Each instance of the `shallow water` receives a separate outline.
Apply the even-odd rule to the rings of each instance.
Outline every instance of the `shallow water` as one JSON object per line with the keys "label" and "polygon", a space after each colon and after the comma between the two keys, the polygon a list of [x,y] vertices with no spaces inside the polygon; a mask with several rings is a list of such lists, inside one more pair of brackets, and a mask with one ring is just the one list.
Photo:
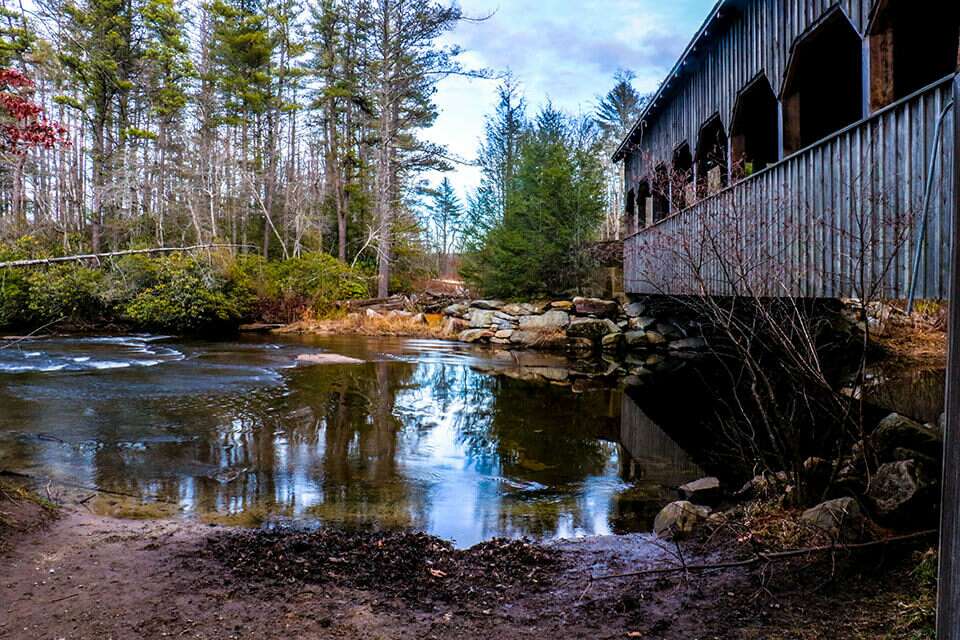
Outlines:
{"label": "shallow water", "polygon": [[[468,545],[496,536],[569,537],[649,529],[657,510],[675,495],[672,488],[703,474],[687,455],[620,390],[599,385],[570,385],[564,361],[541,356],[508,356],[438,341],[364,338],[260,339],[218,343],[184,342],[159,336],[0,341],[0,469],[176,503],[186,516],[244,522],[278,519],[413,527]],[[362,359],[364,364],[297,366],[296,356],[322,350]]]}

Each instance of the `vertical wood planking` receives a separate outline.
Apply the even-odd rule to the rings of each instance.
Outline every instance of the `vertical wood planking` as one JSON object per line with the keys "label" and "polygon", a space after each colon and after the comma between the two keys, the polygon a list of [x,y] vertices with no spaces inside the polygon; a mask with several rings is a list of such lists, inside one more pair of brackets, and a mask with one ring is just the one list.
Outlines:
{"label": "vertical wood planking", "polygon": [[[952,244],[951,293],[951,303],[949,313],[949,353],[946,398],[947,423],[945,432],[943,470],[937,618],[937,639],[942,640],[960,640],[960,473],[960,385],[960,315],[957,303],[960,299],[960,240],[954,235]],[[953,182],[960,182],[960,119],[954,118],[952,147],[953,151],[953,161],[949,170],[953,172]],[[960,76],[954,83],[954,100],[960,100]],[[959,190],[953,192],[953,208],[960,211]]]}
{"label": "vertical wood planking", "polygon": [[[854,259],[862,250],[868,258],[868,282],[878,281],[887,296],[903,298],[908,291],[930,155],[934,151],[933,122],[952,92],[952,82],[945,81],[889,109],[660,222],[656,227],[627,238],[625,259],[626,279],[631,293],[678,293],[665,287],[660,272],[669,273],[677,290],[698,292],[691,271],[676,263],[681,257],[669,250],[680,239],[706,238],[735,211],[741,217],[730,221],[730,232],[719,239],[728,260],[742,254],[758,287],[762,278],[778,277],[790,286],[779,295],[846,297],[862,295]],[[918,297],[933,299],[947,298],[949,248],[952,244],[955,185],[951,170],[956,126],[944,126],[934,177],[935,188],[918,286]],[[716,290],[710,293],[725,293],[742,285],[724,281],[724,265],[716,258],[708,259],[703,271]],[[907,213],[915,218],[900,247],[895,240],[901,233],[890,224],[906,224]],[[897,259],[886,270],[889,258],[896,252]],[[951,113],[947,123],[955,125],[958,119]]]}

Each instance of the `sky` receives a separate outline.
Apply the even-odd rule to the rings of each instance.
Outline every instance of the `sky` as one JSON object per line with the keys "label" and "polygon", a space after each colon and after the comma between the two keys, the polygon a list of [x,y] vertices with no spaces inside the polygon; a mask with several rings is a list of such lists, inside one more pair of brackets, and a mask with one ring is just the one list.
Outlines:
{"label": "sky", "polygon": [[[591,112],[599,97],[612,87],[614,72],[624,68],[636,73],[635,88],[644,93],[653,91],[667,74],[714,4],[713,0],[459,0],[466,17],[492,16],[483,22],[462,22],[446,38],[447,43],[456,43],[466,50],[460,59],[466,68],[491,70],[498,74],[509,69],[519,82],[532,111],[547,101],[564,110],[575,114]],[[435,99],[440,114],[434,126],[423,134],[425,138],[446,146],[453,157],[472,161],[483,133],[484,117],[495,108],[497,80],[484,80],[455,76],[440,81]],[[446,174],[462,198],[477,186],[480,174],[476,168],[459,165],[447,174],[432,173],[425,178],[435,184]]]}

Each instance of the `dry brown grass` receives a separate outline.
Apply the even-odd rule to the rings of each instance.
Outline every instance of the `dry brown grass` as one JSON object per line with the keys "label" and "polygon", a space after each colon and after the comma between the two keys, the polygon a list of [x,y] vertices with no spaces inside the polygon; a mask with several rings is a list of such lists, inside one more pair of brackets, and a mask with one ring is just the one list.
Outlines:
{"label": "dry brown grass", "polygon": [[873,335],[874,339],[889,355],[889,359],[906,367],[939,368],[946,365],[947,340],[946,329],[946,306],[942,304],[925,303],[917,305],[917,311],[910,317],[900,314],[892,314],[884,323],[880,330]]}
{"label": "dry brown grass", "polygon": [[443,327],[443,317],[439,314],[427,314],[425,323],[414,318],[384,315],[377,317],[370,317],[363,314],[350,314],[343,316],[318,319],[308,314],[300,320],[278,330],[277,333],[287,333],[329,335],[352,335],[431,338],[440,339],[455,339],[456,335],[446,332]]}

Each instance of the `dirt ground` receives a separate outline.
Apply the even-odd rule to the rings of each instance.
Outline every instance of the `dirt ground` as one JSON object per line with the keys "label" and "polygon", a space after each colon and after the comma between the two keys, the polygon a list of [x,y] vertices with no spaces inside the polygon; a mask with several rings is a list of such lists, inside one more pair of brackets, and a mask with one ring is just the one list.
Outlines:
{"label": "dirt ground", "polygon": [[[542,545],[498,541],[461,551],[425,534],[332,531],[242,530],[181,520],[125,520],[95,515],[78,503],[62,506],[58,517],[49,518],[47,509],[32,502],[0,500],[5,550],[0,553],[0,639],[253,638],[354,639],[401,638],[551,638],[745,639],[920,638],[902,624],[914,596],[909,589],[917,547],[799,567],[785,565],[692,576],[676,575],[593,581],[589,577],[676,564],[677,549],[642,535],[614,536]],[[689,564],[727,559],[725,554],[695,544],[682,547],[683,561]]]}

